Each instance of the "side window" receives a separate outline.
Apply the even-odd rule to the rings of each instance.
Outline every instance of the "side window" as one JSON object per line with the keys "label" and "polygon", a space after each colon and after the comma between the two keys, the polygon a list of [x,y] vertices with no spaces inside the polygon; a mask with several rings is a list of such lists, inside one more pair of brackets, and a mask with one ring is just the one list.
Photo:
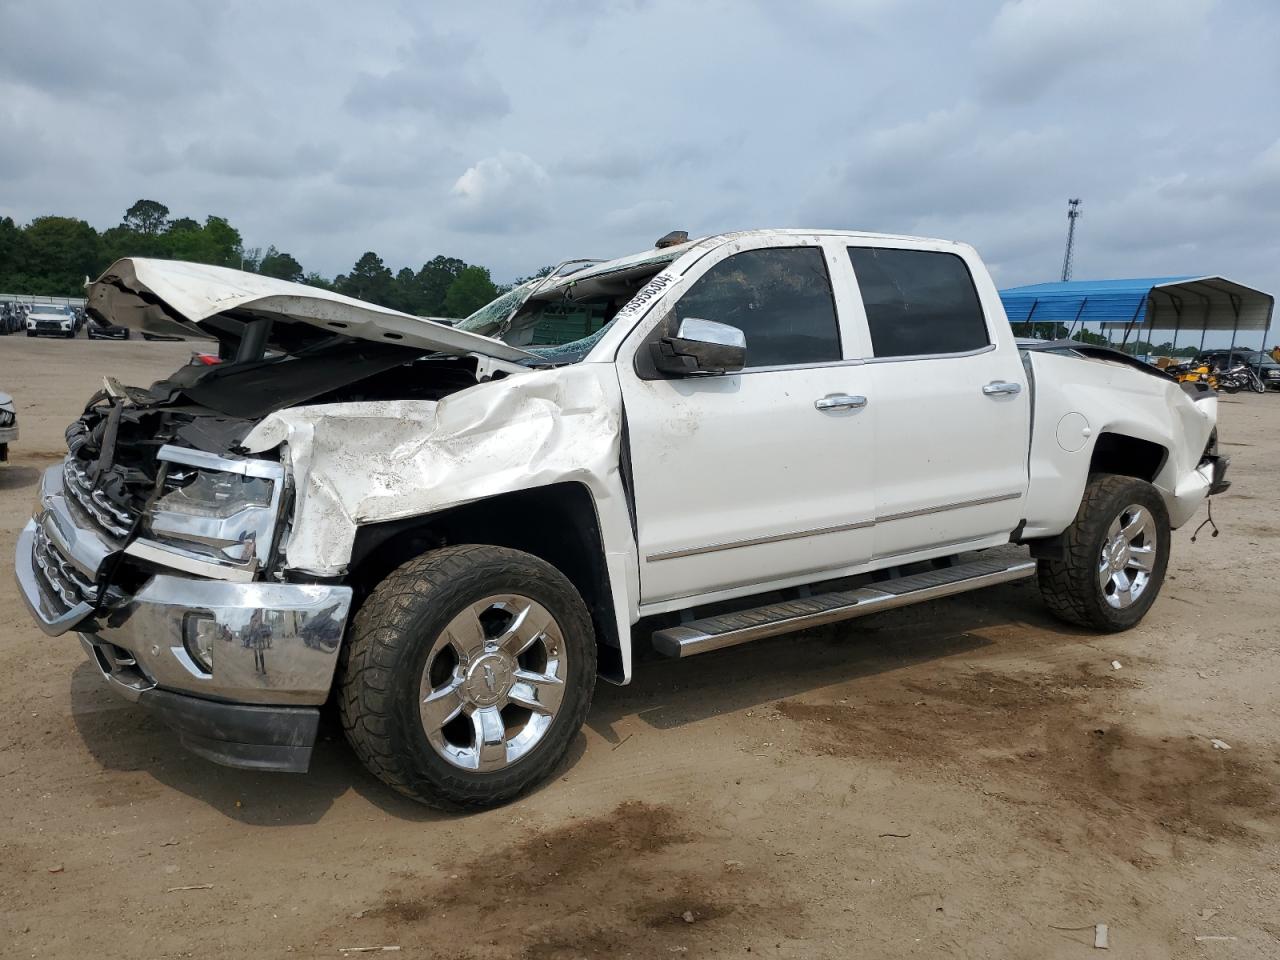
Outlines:
{"label": "side window", "polygon": [[673,330],[683,318],[701,318],[731,325],[743,330],[746,340],[746,367],[754,367],[836,361],[842,357],[832,290],[822,251],[819,247],[757,249],[739,253],[713,266],[675,304]]}
{"label": "side window", "polygon": [[964,352],[982,348],[990,342],[978,296],[965,262],[955,254],[916,250],[851,247],[849,253],[864,302],[875,357],[923,356]]}

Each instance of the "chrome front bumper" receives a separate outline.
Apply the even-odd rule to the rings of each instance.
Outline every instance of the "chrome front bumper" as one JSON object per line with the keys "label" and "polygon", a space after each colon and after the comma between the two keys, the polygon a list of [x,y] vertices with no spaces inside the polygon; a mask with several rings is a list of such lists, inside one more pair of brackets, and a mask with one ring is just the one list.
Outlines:
{"label": "chrome front bumper", "polygon": [[[152,688],[240,704],[320,705],[329,694],[352,595],[351,588],[342,585],[257,582],[241,583],[156,573],[130,596],[111,588],[102,603],[98,603],[104,565],[119,558],[119,548],[101,537],[63,496],[60,466],[47,471],[41,488],[42,511],[21,530],[16,547],[15,570],[21,595],[40,628],[52,637],[75,630],[105,677],[120,694],[135,700]],[[183,645],[184,624],[192,616],[213,621],[212,672],[202,671]]]}

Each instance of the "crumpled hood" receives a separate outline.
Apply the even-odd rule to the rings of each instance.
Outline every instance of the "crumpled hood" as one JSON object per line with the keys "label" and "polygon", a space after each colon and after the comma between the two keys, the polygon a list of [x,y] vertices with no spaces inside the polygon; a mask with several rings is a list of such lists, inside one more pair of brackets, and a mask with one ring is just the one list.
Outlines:
{"label": "crumpled hood", "polygon": [[126,257],[113,263],[87,290],[87,309],[109,322],[152,333],[211,335],[200,324],[219,314],[271,318],[278,323],[302,323],[332,334],[456,355],[479,354],[513,362],[535,356],[497,340],[314,287],[227,268],[185,262]]}

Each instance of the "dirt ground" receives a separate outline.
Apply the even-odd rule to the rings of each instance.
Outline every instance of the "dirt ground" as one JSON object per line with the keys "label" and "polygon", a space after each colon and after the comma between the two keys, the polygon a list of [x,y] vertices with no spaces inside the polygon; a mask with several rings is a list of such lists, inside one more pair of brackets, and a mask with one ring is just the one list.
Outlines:
{"label": "dirt ground", "polygon": [[458,818],[418,809],[365,774],[340,737],[319,744],[309,776],[259,775],[216,767],[182,751],[171,732],[110,693],[72,638],[47,639],[31,624],[12,583],[13,539],[30,512],[40,470],[60,458],[62,432],[104,373],[144,385],[185,359],[192,345],[38,340],[0,338],[0,388],[17,397],[22,435],[0,480],[0,956],[106,958],[343,956],[342,948],[396,946],[401,958],[762,957],[1084,957],[1093,951],[1093,924],[1108,924],[1111,955],[1133,958],[1280,956],[1280,712],[1277,708],[1280,600],[1280,395],[1223,398],[1220,429],[1235,485],[1214,503],[1221,538],[1179,530],[1164,594],[1140,628],[1120,636],[1093,636],[1048,618],[1030,581],[681,662],[642,663],[632,687],[600,686],[589,721],[557,778],[505,809]]}

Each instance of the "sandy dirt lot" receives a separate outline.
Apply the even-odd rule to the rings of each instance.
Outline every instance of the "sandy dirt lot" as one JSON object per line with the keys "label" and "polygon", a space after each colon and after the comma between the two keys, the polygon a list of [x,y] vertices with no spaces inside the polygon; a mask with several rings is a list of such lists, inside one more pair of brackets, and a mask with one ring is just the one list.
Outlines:
{"label": "sandy dirt lot", "polygon": [[1129,958],[1256,958],[1280,956],[1280,644],[1280,395],[1224,398],[1221,431],[1236,485],[1214,503],[1221,538],[1178,530],[1166,590],[1140,629],[1103,637],[1064,627],[1046,615],[1030,582],[681,662],[644,662],[630,688],[600,687],[589,721],[558,776],[531,796],[504,809],[458,818],[416,808],[364,773],[343,741],[329,733],[306,776],[266,776],[220,768],[182,752],[171,732],[110,693],[72,638],[47,639],[30,622],[12,583],[13,540],[30,511],[40,470],[60,458],[62,432],[104,373],[144,385],[185,359],[192,345],[38,341],[0,338],[0,388],[17,396],[23,437],[0,472],[0,955],[8,957],[338,957],[348,947],[398,946],[400,958],[742,957],[1082,957],[1092,954],[1093,924],[1109,925],[1111,955]]}

